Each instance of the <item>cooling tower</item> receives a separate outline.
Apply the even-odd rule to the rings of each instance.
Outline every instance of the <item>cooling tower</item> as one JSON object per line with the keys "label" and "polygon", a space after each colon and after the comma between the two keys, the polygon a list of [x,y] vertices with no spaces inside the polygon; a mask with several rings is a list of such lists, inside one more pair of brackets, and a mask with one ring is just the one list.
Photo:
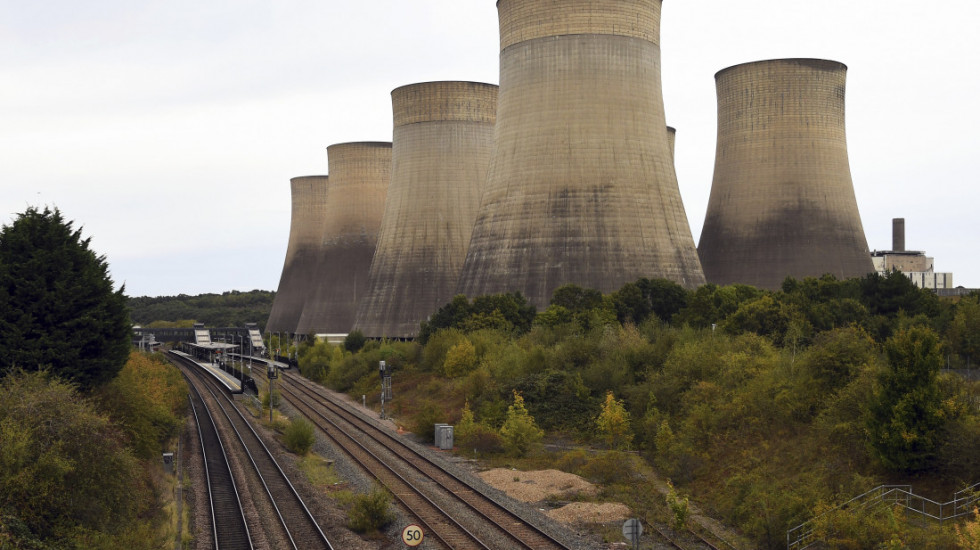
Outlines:
{"label": "cooling tower", "polygon": [[360,142],[333,145],[327,148],[330,177],[325,212],[316,284],[299,320],[297,332],[301,334],[339,334],[351,332],[358,300],[366,293],[368,272],[377,241],[391,169],[391,142]]}
{"label": "cooling tower", "polygon": [[500,83],[494,144],[486,186],[457,290],[470,296],[519,290],[541,309],[555,288],[568,282],[609,292],[638,277],[667,278],[691,288],[705,282],[675,177],[668,144],[662,92],[659,35],[662,0],[499,0],[497,4],[500,30]]}
{"label": "cooling tower", "polygon": [[741,283],[768,289],[779,289],[785,277],[817,277],[829,272],[839,278],[862,276],[873,270],[851,180],[845,137],[844,106],[846,66],[837,62],[811,59],[784,59],[741,64],[716,73],[718,104],[718,133],[714,177],[698,252],[708,281],[717,284]]}
{"label": "cooling tower", "polygon": [[359,303],[355,327],[369,337],[415,337],[422,321],[452,299],[478,208],[491,152],[498,86],[471,82],[431,82],[399,87],[392,92],[394,126],[392,148],[392,172],[377,249],[372,262],[365,296]]}
{"label": "cooling tower", "polygon": [[676,160],[675,159],[675,151],[676,133],[676,129],[672,127],[667,126],[668,147],[672,161]]}
{"label": "cooling tower", "polygon": [[292,333],[296,331],[307,297],[308,290],[315,287],[316,271],[322,238],[328,180],[327,176],[294,177],[290,181],[292,206],[290,229],[285,260],[278,288],[266,326],[266,331]]}

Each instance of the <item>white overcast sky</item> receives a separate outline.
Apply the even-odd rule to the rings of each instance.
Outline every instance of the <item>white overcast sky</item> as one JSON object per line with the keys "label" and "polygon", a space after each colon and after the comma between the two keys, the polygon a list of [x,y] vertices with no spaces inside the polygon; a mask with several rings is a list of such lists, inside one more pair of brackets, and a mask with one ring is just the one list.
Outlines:
{"label": "white overcast sky", "polygon": [[[106,255],[114,279],[133,297],[277,288],[290,228],[290,177],[327,173],[326,146],[339,142],[391,139],[390,90],[401,85],[432,80],[499,81],[497,20],[494,0],[73,0],[0,0],[0,223],[6,224],[29,206],[55,206],[82,227],[97,252]],[[954,272],[954,284],[980,288],[980,256],[977,245],[980,159],[980,31],[980,4],[974,0],[668,0],[663,8],[662,37],[664,97],[668,124],[677,128],[676,170],[695,241],[699,239],[712,178],[716,132],[715,73],[727,66],[764,59],[806,57],[831,59],[847,64],[847,137],[852,176],[870,249],[891,248],[891,218],[906,217],[907,247],[934,255],[936,271]]]}

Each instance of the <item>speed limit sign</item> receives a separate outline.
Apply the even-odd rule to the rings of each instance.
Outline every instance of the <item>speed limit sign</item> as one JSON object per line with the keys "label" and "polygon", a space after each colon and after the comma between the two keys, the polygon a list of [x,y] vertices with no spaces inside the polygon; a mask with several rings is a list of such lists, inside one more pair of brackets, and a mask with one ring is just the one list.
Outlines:
{"label": "speed limit sign", "polygon": [[420,545],[424,537],[423,531],[420,525],[412,524],[405,527],[402,532],[402,540],[407,546],[414,547]]}

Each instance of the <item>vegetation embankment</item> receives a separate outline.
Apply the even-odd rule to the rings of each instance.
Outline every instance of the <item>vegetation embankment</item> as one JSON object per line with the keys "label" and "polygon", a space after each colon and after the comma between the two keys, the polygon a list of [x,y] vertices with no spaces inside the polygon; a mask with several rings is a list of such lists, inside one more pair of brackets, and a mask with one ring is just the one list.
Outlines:
{"label": "vegetation embankment", "polygon": [[[377,362],[384,359],[393,370],[394,400],[389,409],[409,429],[430,438],[434,422],[454,422],[458,451],[490,460],[490,464],[563,469],[606,485],[598,498],[625,501],[636,513],[669,523],[686,514],[683,497],[740,531],[754,545],[767,548],[785,547],[786,530],[881,483],[912,483],[916,491],[944,502],[954,491],[980,480],[980,396],[977,385],[944,369],[972,367],[980,344],[980,304],[976,295],[945,302],[896,274],[840,281],[830,277],[786,281],[781,291],[771,292],[740,285],[706,285],[689,292],[668,281],[640,279],[608,295],[571,285],[558,288],[548,308],[538,313],[518,294],[453,299],[423,324],[417,342],[361,341],[356,332],[344,346],[305,342],[298,351],[303,375],[359,398],[363,394],[376,403],[380,385]],[[838,547],[872,547],[893,539],[912,549],[961,545],[956,529],[912,522],[888,509],[877,514],[855,515],[824,530]],[[676,487],[672,507],[652,490],[651,469]]]}
{"label": "vegetation embankment", "polygon": [[56,210],[31,208],[0,230],[0,548],[53,549],[161,548],[177,538],[166,502],[173,480],[164,474],[161,456],[176,436],[184,418],[186,388],[180,375],[161,358],[131,354],[129,316],[122,287],[114,291],[105,259],[89,249],[89,240]]}

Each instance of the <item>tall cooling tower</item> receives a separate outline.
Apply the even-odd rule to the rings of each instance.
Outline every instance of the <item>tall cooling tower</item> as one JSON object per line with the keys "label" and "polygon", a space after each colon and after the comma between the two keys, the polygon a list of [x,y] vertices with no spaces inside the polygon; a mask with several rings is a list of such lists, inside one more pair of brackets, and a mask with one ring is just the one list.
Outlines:
{"label": "tall cooling tower", "polygon": [[494,143],[486,187],[457,290],[470,296],[520,290],[539,308],[546,305],[554,288],[570,282],[608,292],[639,277],[663,277],[692,288],[705,282],[676,180],[668,144],[661,83],[660,22],[662,0],[499,0],[497,4],[500,30],[500,87]]}
{"label": "tall cooling tower", "polygon": [[832,61],[809,59],[784,59],[749,63],[727,68],[716,74],[718,105],[718,132],[714,178],[698,250],[707,280],[717,284],[740,283],[777,290],[787,275],[799,278],[830,273],[839,278],[863,276],[873,269],[850,174],[845,136],[844,109],[846,65]]}
{"label": "tall cooling tower", "polygon": [[305,176],[290,179],[292,209],[290,229],[285,260],[278,288],[266,326],[266,331],[275,332],[295,333],[307,298],[307,291],[315,286],[316,271],[322,238],[328,180],[328,176]]}
{"label": "tall cooling tower", "polygon": [[359,142],[333,145],[327,148],[329,173],[329,189],[325,211],[320,254],[315,285],[298,323],[297,332],[301,334],[346,334],[352,329],[358,301],[366,294],[368,272],[377,242],[391,170],[391,142]]}
{"label": "tall cooling tower", "polygon": [[365,296],[359,303],[355,327],[369,337],[415,337],[421,322],[452,298],[479,206],[491,152],[498,86],[471,82],[430,82],[399,87],[392,92],[394,126],[392,150],[392,173],[378,245],[372,262]]}

